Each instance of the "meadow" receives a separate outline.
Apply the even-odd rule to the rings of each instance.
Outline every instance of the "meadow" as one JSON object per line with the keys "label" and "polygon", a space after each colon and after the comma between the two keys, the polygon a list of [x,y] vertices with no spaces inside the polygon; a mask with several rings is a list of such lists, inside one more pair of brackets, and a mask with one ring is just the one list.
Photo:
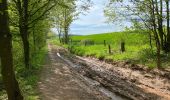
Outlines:
{"label": "meadow", "polygon": [[[156,67],[156,51],[155,47],[151,48],[148,34],[145,32],[127,31],[125,32],[119,32],[107,33],[90,35],[80,36],[71,36],[71,41],[72,41],[68,46],[68,47],[71,52],[80,56],[88,56],[95,57],[101,60],[105,60],[122,61],[129,61],[134,63],[141,64],[148,66],[149,68],[153,68]],[[125,52],[121,52],[120,47],[121,49],[121,45],[120,45],[122,41],[125,42]],[[168,56],[162,52],[161,55],[162,55],[162,59],[169,59],[169,56]],[[85,45],[85,43],[83,41],[93,41],[94,43],[95,44]],[[163,65],[163,67],[168,66],[169,63],[167,62],[170,60],[164,60]],[[108,45],[112,46],[111,47],[111,54],[109,54]],[[106,45],[104,45],[104,40],[106,43]]]}

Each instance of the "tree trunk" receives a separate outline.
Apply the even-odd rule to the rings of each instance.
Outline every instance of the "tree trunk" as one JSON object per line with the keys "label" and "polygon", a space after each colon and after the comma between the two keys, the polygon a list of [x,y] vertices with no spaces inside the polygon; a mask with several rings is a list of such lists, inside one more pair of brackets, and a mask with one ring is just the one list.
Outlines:
{"label": "tree trunk", "polygon": [[30,66],[30,50],[29,45],[28,36],[24,34],[25,33],[27,33],[25,32],[23,34],[22,32],[22,39],[24,52],[24,58],[25,66],[28,70]]}
{"label": "tree trunk", "polygon": [[[156,9],[158,20],[158,29],[160,38],[161,48],[163,51],[164,49],[164,38],[163,35],[164,37],[163,26],[163,4],[162,0],[160,0],[160,7],[159,6],[158,8],[158,4],[157,0],[156,1]],[[160,10],[158,9],[160,8]],[[158,12],[160,11],[160,13]]]}
{"label": "tree trunk", "polygon": [[65,35],[64,33],[65,37],[64,35],[65,43],[66,44],[68,44],[69,39],[68,34],[68,27],[66,26],[64,30],[65,30]]}
{"label": "tree trunk", "polygon": [[161,57],[160,53],[161,49],[160,46],[161,48],[160,43],[157,43],[157,68],[161,68]]}
{"label": "tree trunk", "polygon": [[35,29],[33,27],[33,34],[32,32],[33,36],[33,41],[34,51],[38,50],[36,48],[36,38],[35,33]]}
{"label": "tree trunk", "polygon": [[157,68],[161,68],[161,62],[160,49],[160,45],[161,47],[159,36],[157,30],[156,18],[155,11],[156,13],[155,9],[155,5],[153,0],[151,0],[152,5],[152,9],[151,13],[152,21],[153,29],[152,30],[154,33],[155,40],[157,49]]}
{"label": "tree trunk", "polygon": [[68,32],[69,30],[69,24],[68,20],[67,9],[65,9],[63,15],[64,13],[64,40],[65,44],[68,44],[69,40]]}
{"label": "tree trunk", "polygon": [[25,67],[28,68],[30,67],[30,56],[29,43],[28,34],[29,36],[28,31],[28,0],[23,0],[21,4],[20,0],[18,0],[17,6],[19,15],[19,27],[20,33],[22,40],[24,52],[24,59]]}
{"label": "tree trunk", "polygon": [[149,33],[149,42],[151,49],[153,49],[152,42],[152,36],[150,30]]}
{"label": "tree trunk", "polygon": [[61,25],[60,23],[57,28],[58,32],[58,34],[59,42],[62,43],[61,36],[62,31],[60,30],[62,30]]}
{"label": "tree trunk", "polygon": [[59,42],[62,43],[61,38],[61,33],[58,34],[59,38]]}
{"label": "tree trunk", "polygon": [[21,94],[18,83],[15,77],[15,74],[13,68],[13,63],[12,46],[12,37],[10,33],[8,21],[8,15],[7,10],[8,12],[7,4],[7,0],[1,0],[0,3],[0,13],[1,11],[0,16],[0,46],[1,50],[0,48],[1,65],[2,69],[1,70],[3,81],[5,85],[5,88],[7,92],[8,98],[10,100],[23,100],[23,96]]}
{"label": "tree trunk", "polygon": [[170,25],[169,20],[169,16],[170,18],[169,13],[169,0],[166,0],[166,4],[167,16],[167,43],[165,48],[167,49],[167,52],[170,52],[170,33],[169,26],[170,26],[169,23]]}

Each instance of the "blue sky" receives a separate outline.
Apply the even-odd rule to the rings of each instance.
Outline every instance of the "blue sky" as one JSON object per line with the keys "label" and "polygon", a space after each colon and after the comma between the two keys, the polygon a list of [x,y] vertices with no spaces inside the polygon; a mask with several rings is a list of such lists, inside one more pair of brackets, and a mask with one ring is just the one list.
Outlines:
{"label": "blue sky", "polygon": [[120,25],[118,25],[110,24],[106,23],[106,21],[103,11],[104,7],[108,0],[92,0],[93,4],[91,8],[86,15],[80,15],[78,20],[74,21],[71,26],[70,29],[70,33],[73,34],[78,34],[85,35],[90,34],[103,33],[107,32],[120,31],[121,29]]}
{"label": "blue sky", "polygon": [[106,19],[104,15],[103,10],[108,1],[109,0],[92,0],[93,4],[91,8],[86,15],[80,15],[78,20],[76,20],[71,24],[70,31],[71,34],[75,34],[84,35],[93,34],[104,33],[118,31],[123,31],[124,27],[122,27],[127,25],[123,25],[123,26],[117,23],[110,24],[106,23]]}

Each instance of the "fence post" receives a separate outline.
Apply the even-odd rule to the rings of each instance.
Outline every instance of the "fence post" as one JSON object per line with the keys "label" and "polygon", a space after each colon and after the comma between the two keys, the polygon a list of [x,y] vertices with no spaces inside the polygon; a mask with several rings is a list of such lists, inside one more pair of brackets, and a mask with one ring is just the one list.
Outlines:
{"label": "fence post", "polygon": [[106,40],[104,40],[104,46],[106,46]]}
{"label": "fence post", "polygon": [[111,47],[109,43],[108,48],[109,50],[109,54],[111,54]]}
{"label": "fence post", "polygon": [[125,52],[125,42],[123,41],[121,41],[121,52]]}

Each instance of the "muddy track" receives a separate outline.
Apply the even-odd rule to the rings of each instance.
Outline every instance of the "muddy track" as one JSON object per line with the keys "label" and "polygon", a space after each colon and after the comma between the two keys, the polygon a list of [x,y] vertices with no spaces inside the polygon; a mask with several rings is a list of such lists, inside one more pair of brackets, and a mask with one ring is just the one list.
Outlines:
{"label": "muddy track", "polygon": [[[128,99],[137,100],[159,100],[160,98],[160,97],[156,95],[151,93],[147,93],[142,89],[127,81],[126,80],[126,79],[119,77],[121,75],[115,72],[116,73],[113,73],[103,69],[99,69],[95,66],[90,64],[88,64],[83,61],[76,64],[80,64],[81,67],[77,68],[74,69],[81,74],[87,77],[100,83],[100,85],[104,87],[110,91],[124,97]],[[76,58],[76,61],[74,63],[78,61]]]}
{"label": "muddy track", "polygon": [[[125,73],[123,73],[116,69],[117,67],[111,70],[108,70],[107,68],[107,64],[103,65],[100,64],[102,63],[95,61],[90,61],[90,59],[88,59],[71,55],[65,50],[61,48],[60,49],[58,53],[61,59],[71,66],[71,70],[73,70],[77,72],[81,75],[90,79],[98,82],[100,84],[97,86],[103,87],[109,91],[113,93],[115,93],[123,98],[134,100],[169,100],[170,98],[169,94],[170,92],[169,90],[156,88],[151,84],[150,86],[150,83],[141,82],[140,79],[131,78],[131,75],[127,77],[126,69],[124,69],[125,71]],[[149,74],[148,77],[149,78],[150,78]],[[151,81],[148,79],[150,81],[145,81],[147,82]],[[168,85],[169,87],[169,83],[168,81]],[[136,71],[132,72],[135,73],[135,72]],[[132,69],[131,72],[133,71]],[[143,81],[142,78],[141,80]],[[127,70],[129,70],[128,68]]]}
{"label": "muddy track", "polygon": [[58,52],[58,49],[56,48],[52,48],[52,46],[49,46],[49,52],[46,61],[46,63],[43,68],[40,76],[40,80],[38,83],[38,90],[40,94],[40,100],[110,100],[110,98],[106,96],[106,95],[94,88],[83,78],[76,71],[69,69],[71,68],[70,65],[66,64],[66,62],[59,57],[56,52]]}

